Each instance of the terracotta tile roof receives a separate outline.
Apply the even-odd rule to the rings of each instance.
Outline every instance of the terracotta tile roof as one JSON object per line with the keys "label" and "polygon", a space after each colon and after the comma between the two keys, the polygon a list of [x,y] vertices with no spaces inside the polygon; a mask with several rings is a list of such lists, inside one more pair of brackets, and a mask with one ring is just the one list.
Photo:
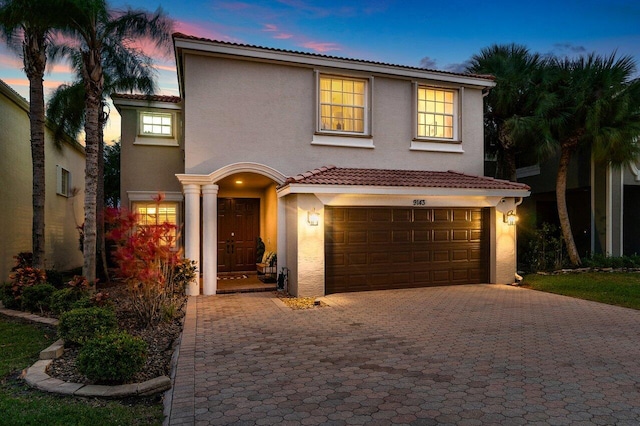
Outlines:
{"label": "terracotta tile roof", "polygon": [[531,188],[525,184],[506,181],[483,176],[475,176],[453,171],[396,170],[380,169],[340,168],[333,166],[327,166],[316,169],[288,178],[283,185],[295,184],[377,186],[447,188],[501,190],[518,190],[526,191]]}
{"label": "terracotta tile roof", "polygon": [[173,34],[173,39],[178,38],[197,41],[216,43],[232,46],[261,49],[276,52],[299,54],[312,57],[316,57],[329,59],[344,60],[361,63],[393,67],[410,70],[417,70],[452,75],[479,78],[494,81],[495,77],[491,75],[481,74],[459,73],[447,71],[429,69],[404,65],[394,64],[382,62],[367,60],[350,58],[306,52],[267,47],[247,44],[229,42],[204,38],[188,35],[177,32]]}
{"label": "terracotta tile roof", "polygon": [[182,100],[180,97],[164,95],[155,95],[133,94],[112,94],[111,96],[112,98],[123,99],[137,100],[146,101],[165,102],[170,103],[178,103]]}

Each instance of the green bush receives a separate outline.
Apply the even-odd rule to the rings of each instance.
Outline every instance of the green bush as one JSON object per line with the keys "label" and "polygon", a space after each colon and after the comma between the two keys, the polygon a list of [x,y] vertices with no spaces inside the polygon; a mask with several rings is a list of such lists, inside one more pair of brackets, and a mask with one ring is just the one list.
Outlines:
{"label": "green bush", "polygon": [[75,306],[75,304],[78,300],[82,298],[82,293],[77,291],[72,288],[64,288],[60,290],[56,290],[52,295],[50,305],[52,312],[59,314],[69,311],[77,307],[83,307],[81,306]]}
{"label": "green bush", "polygon": [[12,284],[8,282],[0,284],[0,300],[3,304],[5,308],[10,309],[20,309],[20,301],[16,299],[13,293]]}
{"label": "green bush", "polygon": [[21,300],[21,307],[23,311],[40,312],[48,311],[50,308],[51,296],[56,290],[54,286],[45,282],[44,284],[38,284],[28,287],[24,287]]}
{"label": "green bush", "polygon": [[89,340],[95,337],[116,331],[117,327],[117,322],[115,314],[113,310],[104,308],[90,307],[92,308],[81,308],[73,309],[62,314],[59,322],[58,329],[59,335],[66,343],[83,345]]}
{"label": "green bush", "polygon": [[93,381],[105,383],[123,383],[132,378],[144,365],[147,353],[147,346],[144,341],[125,332],[114,332],[87,341],[80,351],[77,360],[77,366],[80,372]]}

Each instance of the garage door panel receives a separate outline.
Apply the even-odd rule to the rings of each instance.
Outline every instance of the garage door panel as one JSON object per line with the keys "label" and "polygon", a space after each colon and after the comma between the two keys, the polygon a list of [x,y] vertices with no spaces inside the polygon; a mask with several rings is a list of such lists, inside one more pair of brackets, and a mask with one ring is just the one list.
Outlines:
{"label": "garage door panel", "polygon": [[435,262],[449,262],[449,256],[450,252],[447,250],[434,250],[433,253],[433,257],[432,261]]}
{"label": "garage door panel", "polygon": [[388,244],[392,242],[391,231],[385,231],[378,230],[374,231],[369,232],[369,242],[373,244],[378,244],[382,243],[384,244]]}
{"label": "garage door panel", "polygon": [[411,231],[409,230],[399,230],[397,231],[393,231],[392,234],[392,239],[393,243],[410,243],[411,241]]}
{"label": "garage door panel", "polygon": [[436,209],[438,210],[433,210],[433,222],[450,222],[450,215],[451,211],[448,209]]}
{"label": "garage door panel", "polygon": [[343,231],[334,231],[332,232],[328,232],[326,236],[327,240],[330,242],[334,243],[341,244],[345,242],[345,232]]}
{"label": "garage door panel", "polygon": [[347,266],[366,265],[367,263],[367,254],[365,253],[350,253],[348,257],[349,261]]}
{"label": "garage door panel", "polygon": [[487,282],[487,258],[485,222],[488,216],[480,209],[378,208],[347,207],[343,208],[327,207],[325,248],[326,258],[326,294],[339,292],[407,288],[441,285]]}
{"label": "garage door panel", "polygon": [[442,283],[447,284],[451,282],[451,278],[449,269],[445,269],[441,270],[434,270],[432,274],[433,279],[433,283]]}
{"label": "garage door panel", "polygon": [[470,213],[468,209],[456,209],[452,210],[452,217],[454,222],[457,222],[462,221],[466,222],[470,220]]}
{"label": "garage door panel", "polygon": [[433,241],[438,243],[443,242],[448,242],[450,239],[450,230],[446,229],[448,230],[433,230],[433,235],[432,239]]}
{"label": "garage door panel", "polygon": [[369,212],[370,216],[370,220],[374,222],[391,222],[392,218],[392,212],[391,210],[381,209],[374,209]]}
{"label": "garage door panel", "polygon": [[420,222],[432,222],[432,210],[430,209],[414,209],[413,212],[413,221],[417,223]]}
{"label": "garage door panel", "polygon": [[452,231],[452,240],[455,241],[468,241],[469,239],[469,235],[470,231],[469,230],[455,229],[453,230]]}
{"label": "garage door panel", "polygon": [[429,242],[432,240],[431,235],[431,231],[429,230],[414,230],[413,233],[413,241],[416,242]]}
{"label": "garage door panel", "polygon": [[382,253],[383,252],[374,252],[369,255],[369,263],[373,265],[378,265],[382,264],[387,265],[391,263],[391,258],[390,253],[386,252]]}
{"label": "garage door panel", "polygon": [[459,261],[467,262],[470,260],[469,257],[469,251],[465,249],[457,250],[456,251],[455,249],[450,251],[451,255],[451,261],[454,262],[461,262]]}
{"label": "garage door panel", "polygon": [[367,237],[367,232],[365,231],[347,231],[347,244],[351,245],[352,244],[364,244],[368,242]]}
{"label": "garage door panel", "polygon": [[411,223],[413,214],[412,213],[412,209],[392,209],[392,215],[394,224],[395,223]]}

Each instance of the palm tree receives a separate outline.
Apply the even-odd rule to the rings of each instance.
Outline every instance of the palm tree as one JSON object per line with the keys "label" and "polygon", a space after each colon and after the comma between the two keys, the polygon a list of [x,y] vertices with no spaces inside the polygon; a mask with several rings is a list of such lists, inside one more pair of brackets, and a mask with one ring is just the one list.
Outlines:
{"label": "palm tree", "polygon": [[560,152],[560,157],[556,180],[556,197],[558,213],[562,231],[572,265],[579,266],[581,262],[573,236],[567,208],[566,195],[567,171],[573,154],[579,149],[589,149],[596,163],[620,166],[635,159],[640,153],[640,147],[637,142],[640,131],[640,80],[632,80],[636,67],[632,58],[627,56],[617,59],[614,54],[604,57],[593,54],[573,60],[568,59],[554,60],[553,66],[554,78],[549,90],[556,94],[556,106],[546,115],[544,137],[556,143]]}
{"label": "palm tree", "polygon": [[[86,153],[85,186],[84,257],[83,273],[89,281],[94,282],[96,273],[97,198],[99,182],[99,163],[104,91],[105,83],[105,56],[117,57],[129,52],[137,54],[132,47],[135,41],[145,39],[152,41],[158,48],[167,48],[170,40],[171,23],[160,9],[150,16],[147,12],[129,9],[123,12],[110,11],[105,0],[69,0],[68,13],[70,24],[65,31],[78,42],[80,46],[72,46],[60,51],[80,60],[78,64],[85,91],[85,117],[84,122]],[[119,62],[117,66],[122,66],[126,69],[126,63]]]}
{"label": "palm tree", "polygon": [[32,200],[33,211],[32,228],[32,239],[33,267],[41,269],[45,268],[45,159],[45,116],[43,82],[47,59],[47,49],[52,29],[60,24],[61,16],[59,3],[51,0],[0,0],[0,30],[7,39],[9,45],[21,50],[25,73],[29,81],[29,110],[33,181]]}
{"label": "palm tree", "polygon": [[[105,205],[104,188],[105,183],[104,174],[104,146],[103,130],[109,117],[108,107],[105,97],[117,92],[139,92],[150,95],[156,92],[155,74],[151,58],[143,53],[131,50],[119,51],[117,49],[109,48],[104,50],[104,87],[99,127],[98,168],[98,188],[96,196],[96,233],[97,253],[101,261],[103,278],[109,280],[107,267],[104,234],[104,209]],[[63,134],[78,135],[85,126],[85,88],[82,78],[78,75],[78,80],[70,85],[61,85],[54,92],[48,104],[47,115],[56,126],[55,136],[57,141]],[[72,50],[66,50],[66,54],[70,56],[77,69],[81,69],[81,58]],[[53,51],[55,56],[66,47],[54,47]],[[119,52],[115,57],[112,52]]]}
{"label": "palm tree", "polygon": [[498,177],[506,178],[516,182],[516,155],[524,151],[533,151],[534,156],[549,154],[548,146],[536,134],[539,123],[537,116],[541,110],[548,106],[548,100],[542,89],[546,73],[545,61],[539,54],[530,52],[525,46],[514,44],[507,45],[493,45],[483,49],[471,58],[467,71],[476,74],[489,74],[495,77],[496,85],[487,95],[485,105],[485,132],[488,142],[495,143],[499,159]]}

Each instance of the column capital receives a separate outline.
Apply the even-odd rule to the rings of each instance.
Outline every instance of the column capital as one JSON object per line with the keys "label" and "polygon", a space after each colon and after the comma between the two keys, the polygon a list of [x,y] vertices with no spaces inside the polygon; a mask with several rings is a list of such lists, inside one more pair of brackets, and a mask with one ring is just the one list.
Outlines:
{"label": "column capital", "polygon": [[214,195],[218,194],[219,186],[215,184],[205,184],[207,185],[202,185],[202,193],[206,195]]}
{"label": "column capital", "polygon": [[183,184],[183,192],[186,194],[198,194],[199,196],[201,189],[201,185],[193,183],[189,183],[187,184]]}

